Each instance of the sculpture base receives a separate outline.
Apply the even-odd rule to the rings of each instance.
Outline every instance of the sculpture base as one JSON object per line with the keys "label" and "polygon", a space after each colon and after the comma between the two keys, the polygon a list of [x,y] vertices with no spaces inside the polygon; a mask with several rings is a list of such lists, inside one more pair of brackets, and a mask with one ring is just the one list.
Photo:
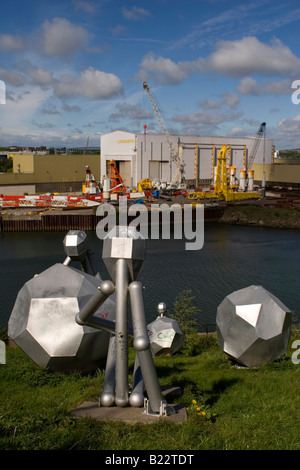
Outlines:
{"label": "sculpture base", "polygon": [[80,418],[81,417],[90,417],[97,420],[104,420],[121,421],[134,424],[137,423],[153,423],[160,419],[166,420],[179,423],[187,420],[187,413],[185,405],[171,405],[175,412],[174,414],[161,417],[156,415],[146,414],[143,408],[125,407],[119,407],[115,406],[109,407],[101,407],[98,402],[85,402],[71,412],[71,416]]}

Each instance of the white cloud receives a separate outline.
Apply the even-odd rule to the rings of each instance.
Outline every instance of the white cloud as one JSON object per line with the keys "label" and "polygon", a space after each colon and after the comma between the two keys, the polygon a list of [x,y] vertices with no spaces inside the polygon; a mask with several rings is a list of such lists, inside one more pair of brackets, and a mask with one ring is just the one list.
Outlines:
{"label": "white cloud", "polygon": [[7,70],[4,68],[0,67],[0,79],[4,81],[7,85],[8,84],[18,87],[24,85],[26,82],[26,78],[21,74],[17,73]]}
{"label": "white cloud", "polygon": [[278,127],[280,131],[287,133],[297,133],[297,137],[299,136],[300,128],[300,115],[297,115],[297,116],[289,118],[282,119],[282,120],[278,122]]}
{"label": "white cloud", "polygon": [[66,103],[64,103],[63,106],[63,110],[67,112],[73,113],[74,112],[80,112],[81,110],[81,108],[76,105],[72,106],[71,106]]}
{"label": "white cloud", "polygon": [[253,74],[256,73],[264,75],[284,75],[296,73],[300,71],[300,59],[294,55],[290,49],[277,39],[272,41],[271,44],[265,44],[261,42],[255,37],[246,37],[235,41],[221,41],[217,43],[217,50],[208,58],[207,63],[209,69],[220,73],[227,76],[235,77]]}
{"label": "white cloud", "polygon": [[204,108],[205,109],[216,109],[220,108],[222,104],[216,100],[212,100],[206,99],[204,100],[199,100],[197,103],[197,105]]}
{"label": "white cloud", "polygon": [[60,98],[75,97],[83,97],[97,100],[110,98],[119,95],[122,91],[122,84],[119,78],[115,75],[111,73],[106,73],[100,70],[96,70],[92,67],[90,67],[83,71],[79,76],[75,78],[69,75],[65,75],[60,78],[54,86],[54,92],[56,96]]}
{"label": "white cloud", "polygon": [[277,95],[286,95],[291,94],[291,80],[287,79],[288,80],[279,81],[281,82],[275,81],[265,82],[263,85],[263,89],[266,94]]}
{"label": "white cloud", "polygon": [[240,127],[234,127],[229,131],[228,136],[233,137],[244,137],[245,135],[246,134],[244,129]]}
{"label": "white cloud", "polygon": [[42,34],[40,40],[40,46],[43,52],[48,56],[67,56],[72,54],[87,44],[89,35],[87,30],[79,26],[74,25],[66,19],[62,18],[54,18],[51,23],[48,19],[42,24]]}
{"label": "white cloud", "polygon": [[86,1],[82,1],[78,0],[79,1],[75,1],[75,7],[77,10],[81,10],[92,14],[96,12],[96,8],[91,3]]}
{"label": "white cloud", "polygon": [[150,111],[145,110],[139,105],[133,105],[126,103],[121,103],[116,106],[116,107],[118,111],[110,114],[110,120],[117,120],[121,118],[128,117],[129,119],[138,121],[144,119],[152,119],[153,115],[154,114]]}
{"label": "white cloud", "polygon": [[38,85],[42,87],[46,87],[52,85],[54,81],[54,78],[52,73],[42,68],[33,67],[29,69],[28,69],[26,73],[32,79],[32,83]]}
{"label": "white cloud", "polygon": [[0,51],[3,52],[10,52],[23,49],[24,45],[24,42],[22,38],[8,34],[4,34],[0,35]]}
{"label": "white cloud", "polygon": [[238,92],[242,95],[253,95],[257,96],[260,95],[260,86],[256,80],[255,80],[251,77],[244,77],[237,86],[236,88]]}
{"label": "white cloud", "polygon": [[237,95],[230,92],[226,92],[222,94],[222,102],[231,108],[235,108],[239,102],[240,100],[241,99]]}
{"label": "white cloud", "polygon": [[[175,62],[168,58],[164,57],[157,57],[152,53],[147,54],[143,59],[140,65],[140,70],[137,76],[138,79],[147,79],[150,74],[156,82],[167,84],[176,84],[196,73],[218,73],[224,76],[233,77],[246,77],[252,74],[256,74],[264,76],[293,76],[300,73],[300,59],[292,53],[292,51],[279,40],[274,40],[269,44],[262,43],[255,37],[245,37],[241,39],[233,41],[219,41],[216,45],[216,50],[206,58],[200,57],[193,61],[189,61]],[[250,81],[241,84],[241,89],[240,93],[245,94],[249,93],[246,89],[246,85],[250,87]],[[252,82],[250,93],[258,95],[259,91]]]}
{"label": "white cloud", "polygon": [[223,122],[228,121],[239,118],[242,115],[239,113],[235,113],[221,114],[219,113],[215,114],[211,112],[205,110],[199,113],[194,113],[178,115],[173,116],[172,120],[175,122],[178,122],[182,124],[192,123],[193,124],[198,123],[206,126],[217,125]]}
{"label": "white cloud", "polygon": [[202,107],[205,109],[217,109],[221,107],[223,105],[225,105],[233,109],[236,107],[240,100],[239,96],[230,92],[224,92],[221,96],[220,100],[210,99],[201,100],[197,102],[197,105]]}
{"label": "white cloud", "polygon": [[174,85],[180,83],[181,81],[197,71],[193,62],[178,62],[177,64],[170,59],[162,57],[155,58],[154,53],[148,53],[142,61],[140,72],[137,77],[146,80],[150,74],[154,74],[156,82],[167,84],[172,84]]}
{"label": "white cloud", "polygon": [[147,10],[141,7],[134,6],[130,8],[123,7],[122,9],[122,13],[125,18],[129,20],[133,20],[135,21],[139,20],[144,19],[147,17],[151,16],[151,13]]}

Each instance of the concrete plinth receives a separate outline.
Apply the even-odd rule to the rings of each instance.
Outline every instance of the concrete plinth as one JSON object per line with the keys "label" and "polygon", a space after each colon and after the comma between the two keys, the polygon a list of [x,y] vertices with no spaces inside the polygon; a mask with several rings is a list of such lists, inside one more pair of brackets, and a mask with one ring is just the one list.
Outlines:
{"label": "concrete plinth", "polygon": [[[108,407],[99,406],[99,402],[84,402],[71,412],[71,416],[80,418],[81,417],[90,417],[97,420],[102,420],[121,421],[132,424],[139,423],[149,424],[154,423],[161,419],[177,423],[187,421],[187,411],[185,406],[181,404],[173,405],[166,405],[171,407],[175,413],[163,417],[147,414],[143,408],[127,407],[120,407],[116,406]],[[180,387],[172,386],[161,386],[163,399],[174,397],[172,398],[178,397],[181,393]]]}
{"label": "concrete plinth", "polygon": [[81,417],[90,417],[97,420],[102,420],[121,421],[134,424],[137,423],[151,424],[156,422],[160,419],[179,423],[187,420],[187,412],[184,405],[170,405],[177,413],[162,417],[150,415],[145,413],[143,408],[125,407],[119,407],[115,406],[109,407],[103,407],[99,406],[98,402],[85,402],[71,412],[71,416],[80,418]]}

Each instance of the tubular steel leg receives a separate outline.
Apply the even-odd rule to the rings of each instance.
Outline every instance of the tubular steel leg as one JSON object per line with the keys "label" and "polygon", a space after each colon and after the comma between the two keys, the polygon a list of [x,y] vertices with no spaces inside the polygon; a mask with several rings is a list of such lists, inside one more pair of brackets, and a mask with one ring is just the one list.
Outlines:
{"label": "tubular steel leg", "polygon": [[116,389],[115,402],[117,406],[128,406],[128,324],[127,300],[128,288],[128,268],[126,260],[122,259],[118,259],[116,263],[115,289],[116,295],[116,310],[115,323],[116,345]]}
{"label": "tubular steel leg", "polygon": [[134,340],[133,346],[136,350],[144,380],[149,399],[151,410],[155,413],[160,413],[162,401],[163,401],[160,387],[150,348],[150,344],[147,331],[142,291],[142,283],[135,281],[129,285],[129,289],[133,322]]}
{"label": "tubular steel leg", "polygon": [[132,391],[130,397],[130,405],[134,407],[143,407],[144,405],[144,382],[141,369],[137,355],[136,354],[134,369],[133,380],[133,384]]}
{"label": "tubular steel leg", "polygon": [[103,281],[99,287],[97,292],[93,295],[84,307],[77,314],[75,318],[77,323],[81,325],[85,325],[86,323],[95,312],[114,291],[114,284],[110,281]]}
{"label": "tubular steel leg", "polygon": [[109,407],[113,405],[115,400],[115,335],[111,335],[109,345],[106,364],[105,377],[104,381],[103,390],[100,399],[100,405],[105,407]]}

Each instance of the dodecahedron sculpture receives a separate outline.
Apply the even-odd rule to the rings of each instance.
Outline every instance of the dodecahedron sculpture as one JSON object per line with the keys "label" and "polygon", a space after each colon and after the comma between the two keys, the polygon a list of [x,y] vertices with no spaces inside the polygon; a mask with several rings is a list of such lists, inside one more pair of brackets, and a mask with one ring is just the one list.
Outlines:
{"label": "dodecahedron sculpture", "polygon": [[157,356],[165,354],[173,354],[182,347],[184,338],[183,333],[176,320],[165,316],[159,316],[151,323],[147,325],[148,332],[148,336],[150,341],[150,345],[151,351],[153,356]]}
{"label": "dodecahedron sculpture", "polygon": [[216,319],[218,341],[221,348],[231,360],[243,366],[250,367],[254,367],[259,366],[267,362],[273,362],[281,356],[286,353],[289,339],[292,319],[290,310],[276,297],[261,286],[249,286],[249,287],[236,291],[227,296],[218,307]]}
{"label": "dodecahedron sculpture", "polygon": [[63,242],[64,246],[64,250],[67,256],[68,256],[73,260],[83,261],[85,257],[87,250],[87,236],[84,231],[74,230],[70,230],[66,235]]}
{"label": "dodecahedron sculpture", "polygon": [[[62,264],[56,264],[27,282],[19,292],[8,323],[8,335],[32,360],[42,367],[55,371],[67,372],[73,370],[78,370],[82,372],[91,372],[104,363],[106,358],[110,336],[108,332],[85,326],[81,326],[76,323],[75,316],[97,290],[101,280],[84,272]],[[114,320],[115,301],[110,297],[94,315],[110,320]]]}
{"label": "dodecahedron sculpture", "polygon": [[131,280],[136,280],[143,264],[145,257],[145,251],[146,247],[145,240],[134,227],[126,226],[117,226],[103,239],[103,247],[102,258],[112,279],[115,280],[115,267],[118,259],[126,259]]}

